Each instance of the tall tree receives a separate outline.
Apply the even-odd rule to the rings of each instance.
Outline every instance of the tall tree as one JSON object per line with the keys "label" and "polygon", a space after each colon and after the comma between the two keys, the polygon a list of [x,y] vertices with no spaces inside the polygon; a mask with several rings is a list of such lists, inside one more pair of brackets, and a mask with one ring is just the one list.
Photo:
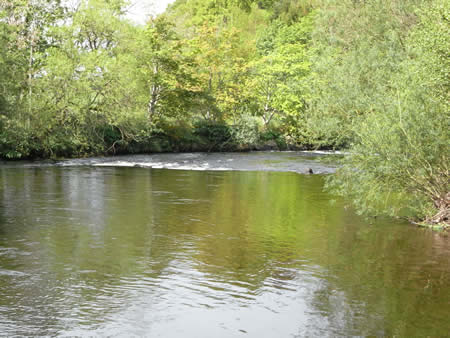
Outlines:
{"label": "tall tree", "polygon": [[289,124],[297,117],[302,115],[305,109],[306,89],[304,80],[309,73],[310,65],[307,50],[312,24],[311,16],[293,25],[288,25],[275,21],[258,42],[261,58],[252,63],[253,75],[247,87],[253,88],[253,99],[257,106],[257,114],[262,117],[265,126],[267,127],[275,116],[281,120],[290,119]]}
{"label": "tall tree", "polygon": [[184,105],[188,106],[188,102],[185,100],[191,93],[196,91],[195,82],[192,77],[192,61],[184,52],[186,41],[180,39],[177,35],[174,29],[174,25],[164,16],[150,19],[145,28],[140,34],[136,43],[136,51],[138,78],[144,93],[143,97],[146,102],[146,108],[149,121],[153,121],[164,116],[168,117],[179,115],[185,110]]}

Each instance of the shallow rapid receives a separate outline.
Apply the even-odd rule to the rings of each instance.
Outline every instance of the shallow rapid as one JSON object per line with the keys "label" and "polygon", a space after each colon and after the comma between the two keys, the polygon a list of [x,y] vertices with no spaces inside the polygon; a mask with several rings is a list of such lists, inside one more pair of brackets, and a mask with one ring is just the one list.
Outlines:
{"label": "shallow rapid", "polygon": [[176,170],[213,171],[270,171],[324,174],[335,173],[339,152],[317,152],[297,151],[275,152],[259,151],[257,152],[231,153],[170,153],[143,155],[128,155],[109,157],[100,157],[76,159],[57,161],[11,162],[3,163],[3,167],[38,167],[59,166],[70,167],[83,166],[106,167],[139,167],[151,169],[172,169]]}

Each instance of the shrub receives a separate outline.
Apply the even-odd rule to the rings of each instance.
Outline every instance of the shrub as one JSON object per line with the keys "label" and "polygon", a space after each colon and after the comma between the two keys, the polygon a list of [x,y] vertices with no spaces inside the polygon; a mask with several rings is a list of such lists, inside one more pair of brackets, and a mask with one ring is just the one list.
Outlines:
{"label": "shrub", "polygon": [[239,146],[247,148],[255,147],[258,143],[260,138],[259,127],[258,119],[252,116],[248,115],[242,115],[237,122],[231,129],[231,133],[234,143]]}
{"label": "shrub", "polygon": [[215,150],[226,150],[232,148],[233,142],[232,132],[230,127],[224,123],[204,120],[198,120],[194,125],[194,134],[202,138],[207,142],[209,146],[208,151]]}

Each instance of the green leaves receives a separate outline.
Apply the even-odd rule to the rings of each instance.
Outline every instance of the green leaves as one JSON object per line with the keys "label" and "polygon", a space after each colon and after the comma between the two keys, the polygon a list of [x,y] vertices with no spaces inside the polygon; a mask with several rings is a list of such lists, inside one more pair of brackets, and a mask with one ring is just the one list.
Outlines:
{"label": "green leaves", "polygon": [[[389,86],[376,88],[378,95],[384,94],[385,105],[373,101],[374,112],[365,113],[354,126],[355,137],[351,155],[345,161],[343,167],[337,175],[330,179],[330,186],[338,193],[351,196],[357,203],[361,210],[373,213],[385,213],[420,218],[428,218],[434,222],[448,222],[449,204],[448,198],[449,188],[449,118],[448,95],[448,80],[441,75],[449,69],[449,62],[440,57],[441,50],[450,50],[449,27],[444,15],[436,15],[441,12],[449,14],[448,3],[440,0],[423,6],[418,13],[420,22],[411,32],[401,47],[403,57],[396,60],[397,74],[390,73]],[[385,72],[393,68],[382,65],[376,73]],[[375,94],[367,99],[369,103],[377,98]],[[439,48],[434,44],[439,40]],[[432,217],[436,212],[440,216]]]}
{"label": "green leaves", "polygon": [[312,27],[312,15],[293,25],[286,25],[277,21],[267,28],[267,35],[263,34],[257,45],[262,56],[251,64],[252,76],[249,80],[249,87],[253,88],[252,99],[257,105],[256,114],[262,117],[267,128],[274,118],[282,122],[289,120],[285,127],[289,125],[293,128],[286,128],[289,134],[293,134],[298,127],[297,123],[293,125],[289,123],[301,116],[305,109],[305,100],[307,96],[307,88],[304,81],[310,70],[310,65],[307,45]]}

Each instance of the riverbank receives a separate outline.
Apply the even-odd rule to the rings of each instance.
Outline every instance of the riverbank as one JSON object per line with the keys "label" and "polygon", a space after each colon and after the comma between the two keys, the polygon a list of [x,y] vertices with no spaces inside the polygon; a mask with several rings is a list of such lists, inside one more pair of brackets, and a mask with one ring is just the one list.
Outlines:
{"label": "riverbank", "polygon": [[414,224],[418,226],[419,227],[429,229],[434,231],[445,232],[449,232],[450,228],[450,224],[442,223],[436,223],[438,224],[431,223],[427,223],[423,222],[421,223],[411,222]]}
{"label": "riverbank", "polygon": [[94,137],[86,135],[61,135],[53,133],[44,136],[24,133],[12,137],[5,134],[0,141],[0,158],[8,160],[17,159],[21,160],[79,158],[102,156],[163,153],[220,152],[277,151],[339,150],[345,148],[344,144],[325,143],[312,139],[300,139],[287,135],[282,131],[275,128],[271,129],[264,129],[256,123],[241,125],[232,125],[222,122],[201,121],[192,125],[172,125],[150,126],[147,122],[135,130],[126,132],[112,126],[108,126],[96,132]]}

